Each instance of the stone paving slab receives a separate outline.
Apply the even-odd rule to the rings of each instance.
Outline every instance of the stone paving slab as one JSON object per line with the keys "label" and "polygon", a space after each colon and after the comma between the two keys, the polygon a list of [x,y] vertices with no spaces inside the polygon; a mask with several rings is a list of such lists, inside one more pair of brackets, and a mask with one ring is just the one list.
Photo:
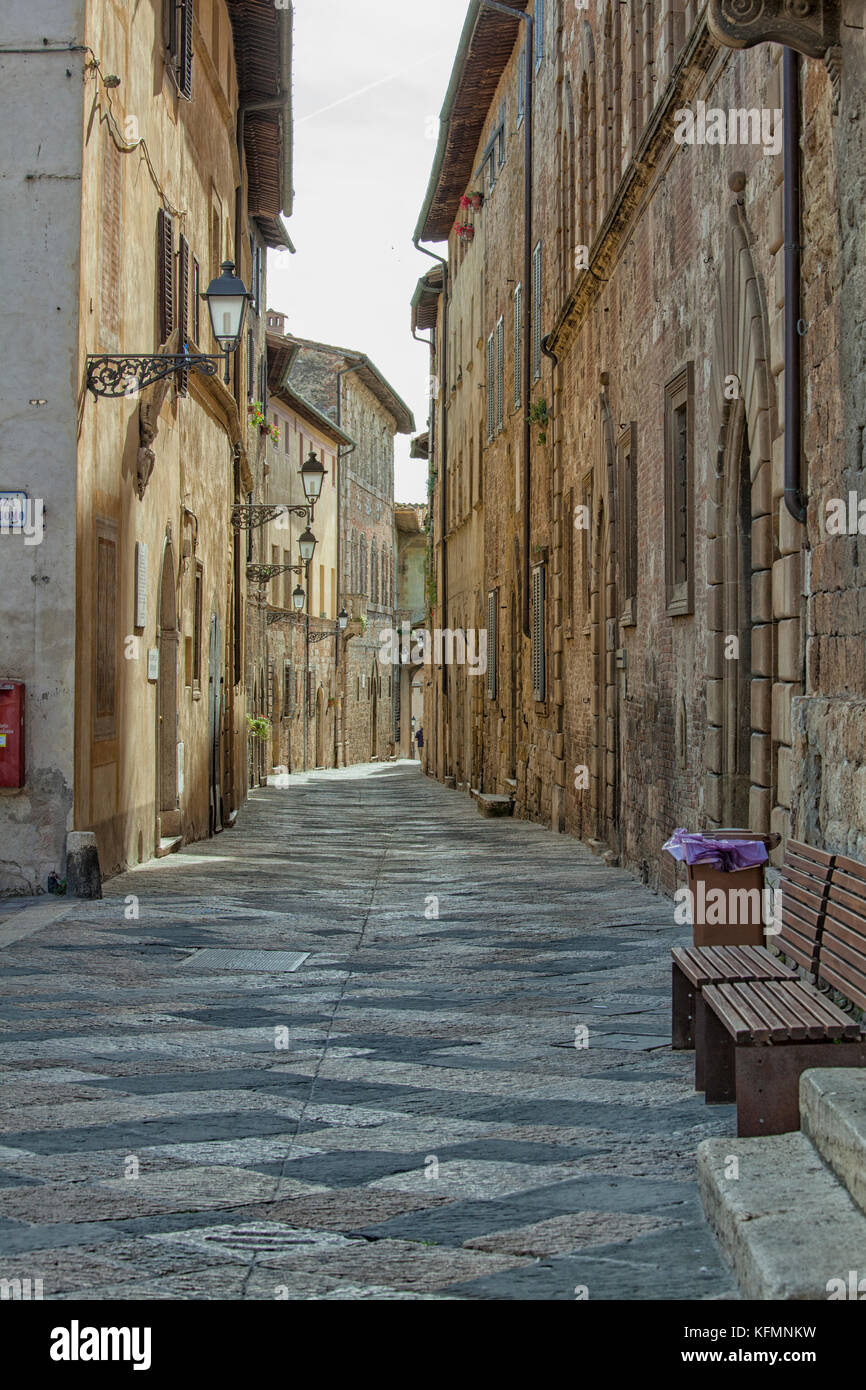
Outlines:
{"label": "stone paving slab", "polygon": [[[46,1299],[536,1300],[591,1299],[717,1299],[737,1296],[697,1199],[695,1152],[699,1140],[733,1133],[733,1107],[707,1107],[693,1089],[691,1055],[669,1049],[669,947],[686,934],[673,924],[672,905],[572,840],[514,818],[479,818],[472,802],[424,778],[416,763],[298,776],[253,794],[232,831],[109,881],[102,900],[53,904],[37,920],[17,903],[0,935],[0,1277],[42,1278]],[[307,953],[295,973],[193,968],[192,952],[205,949]]]}

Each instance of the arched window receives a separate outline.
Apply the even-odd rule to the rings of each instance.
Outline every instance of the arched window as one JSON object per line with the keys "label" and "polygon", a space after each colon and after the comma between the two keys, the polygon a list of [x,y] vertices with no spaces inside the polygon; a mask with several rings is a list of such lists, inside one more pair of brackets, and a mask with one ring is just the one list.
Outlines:
{"label": "arched window", "polygon": [[359,593],[366,595],[368,591],[367,586],[367,546],[366,537],[362,534],[360,538],[360,548]]}
{"label": "arched window", "polygon": [[576,244],[590,246],[594,236],[597,218],[597,148],[596,125],[596,84],[594,50],[591,30],[588,23],[584,21],[581,46],[583,71],[581,75],[578,138],[579,153],[577,170],[579,221],[577,228]]}
{"label": "arched window", "polygon": [[562,204],[561,218],[562,234],[562,298],[566,296],[573,280],[575,267],[574,248],[576,243],[575,234],[575,137],[574,108],[570,81],[566,79],[564,86],[564,109],[560,192]]}
{"label": "arched window", "polygon": [[373,604],[379,604],[379,580],[377,543],[374,537],[371,543],[370,570],[370,599]]}
{"label": "arched window", "polygon": [[351,532],[350,553],[349,578],[349,585],[351,593],[357,593],[359,577],[358,538],[357,532],[354,527]]}

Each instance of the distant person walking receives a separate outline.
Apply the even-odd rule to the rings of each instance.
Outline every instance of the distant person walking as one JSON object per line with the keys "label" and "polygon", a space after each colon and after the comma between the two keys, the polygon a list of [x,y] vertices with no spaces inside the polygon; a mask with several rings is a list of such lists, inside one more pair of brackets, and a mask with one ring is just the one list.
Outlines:
{"label": "distant person walking", "polygon": [[418,755],[420,760],[424,744],[423,726],[419,725],[419,726],[415,735],[415,739],[418,749]]}

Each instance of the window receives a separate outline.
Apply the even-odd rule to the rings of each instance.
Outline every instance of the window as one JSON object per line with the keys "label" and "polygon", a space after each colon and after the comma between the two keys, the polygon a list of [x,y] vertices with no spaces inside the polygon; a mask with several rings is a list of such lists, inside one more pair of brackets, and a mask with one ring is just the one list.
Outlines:
{"label": "window", "polygon": [[193,37],[194,9],[193,0],[165,0],[167,15],[167,35],[168,65],[180,95],[191,100],[192,90]]}
{"label": "window", "polygon": [[290,452],[290,428],[289,421],[287,420],[283,422],[283,434],[284,454],[288,456]]}
{"label": "window", "polygon": [[256,374],[255,351],[255,341],[254,334],[252,329],[248,329],[247,338],[247,394],[249,400],[254,400]]}
{"label": "window", "polygon": [[201,296],[201,279],[199,262],[193,256],[192,265],[192,332],[194,343],[199,346],[201,338],[201,320],[200,316]]}
{"label": "window", "polygon": [[674,616],[691,613],[694,607],[693,546],[693,428],[694,403],[693,363],[689,364],[665,386],[665,564],[667,611]]}
{"label": "window", "polygon": [[113,522],[97,519],[95,527],[95,603],[93,611],[94,629],[94,741],[116,738],[117,638],[117,602],[118,584],[117,561],[117,527]]}
{"label": "window", "polygon": [[500,316],[496,326],[496,424],[497,432],[503,428],[504,414],[504,317]]}
{"label": "window", "polygon": [[534,249],[532,259],[532,360],[533,380],[537,381],[541,374],[541,307],[542,285],[542,249],[540,240]]}
{"label": "window", "polygon": [[486,693],[488,698],[495,699],[497,694],[498,627],[498,588],[488,592],[487,615],[487,656]]}
{"label": "window", "polygon": [[513,294],[514,318],[514,331],[513,335],[514,349],[514,408],[520,408],[522,398],[522,365],[523,343],[523,318],[522,287],[519,283]]}
{"label": "window", "polygon": [[546,697],[545,622],[545,565],[533,566],[532,575],[531,640],[531,657],[533,692],[533,698],[537,701],[544,701]]}
{"label": "window", "polygon": [[637,576],[637,546],[638,542],[637,511],[636,422],[632,422],[621,434],[617,443],[617,484],[620,501],[620,527],[619,544],[621,559],[619,581],[623,600],[622,623],[633,624],[636,620]]}
{"label": "window", "polygon": [[195,689],[200,689],[201,681],[202,629],[203,571],[203,565],[196,561],[194,589],[193,618],[192,680]]}
{"label": "window", "polygon": [[495,385],[495,336],[492,332],[487,339],[487,441],[491,441],[495,432],[496,414]]}
{"label": "window", "polygon": [[265,254],[261,245],[254,236],[250,234],[251,266],[251,307],[257,316],[262,312],[264,270],[264,258]]}
{"label": "window", "polygon": [[284,677],[283,700],[282,705],[283,717],[289,717],[294,713],[295,701],[295,686],[293,673],[291,663],[287,661],[284,664]]}
{"label": "window", "polygon": [[173,221],[171,217],[163,208],[158,213],[157,243],[158,261],[157,287],[158,291],[158,331],[160,344],[165,344],[174,329],[174,258]]}
{"label": "window", "polygon": [[534,20],[535,48],[535,68],[537,72],[543,61],[545,50],[544,35],[545,13],[544,0],[536,0]]}
{"label": "window", "polygon": [[519,127],[524,117],[526,104],[526,51],[524,47],[520,53],[518,60],[517,103],[517,127]]}
{"label": "window", "polygon": [[[283,607],[288,610],[292,609],[291,596],[294,577],[292,570],[286,569],[283,574]],[[289,550],[284,549],[282,553],[283,557],[282,563],[285,567],[291,564],[291,554]]]}
{"label": "window", "polygon": [[[253,529],[251,526],[247,531],[247,562],[252,564],[254,557],[254,550]],[[246,506],[253,506],[253,493],[251,492],[246,495]]]}
{"label": "window", "polygon": [[501,169],[504,165],[506,158],[506,102],[503,100],[500,108],[498,129],[497,132],[497,168]]}

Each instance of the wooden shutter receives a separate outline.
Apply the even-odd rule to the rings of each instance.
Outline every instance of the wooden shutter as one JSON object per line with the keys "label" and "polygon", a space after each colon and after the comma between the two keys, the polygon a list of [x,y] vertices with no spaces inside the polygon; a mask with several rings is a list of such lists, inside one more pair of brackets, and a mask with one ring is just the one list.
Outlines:
{"label": "wooden shutter", "polygon": [[535,64],[536,70],[540,67],[544,54],[544,24],[545,20],[544,7],[544,0],[536,0],[534,21],[535,37]]}
{"label": "wooden shutter", "polygon": [[532,568],[532,598],[531,629],[533,698],[537,701],[543,701],[545,697],[545,574],[543,564]]}
{"label": "wooden shutter", "polygon": [[488,698],[495,699],[497,694],[498,629],[498,590],[493,590],[488,593],[487,618],[487,684],[486,693]]}
{"label": "wooden shutter", "polygon": [[513,298],[514,302],[514,405],[516,409],[521,405],[522,393],[522,364],[523,342],[523,322],[522,285],[518,285],[515,290]]}
{"label": "wooden shutter", "polygon": [[194,685],[200,688],[201,680],[202,630],[203,585],[203,567],[197,561],[195,571],[193,626],[193,659],[192,676]]}
{"label": "wooden shutter", "polygon": [[[180,351],[187,347],[189,328],[189,307],[190,253],[189,245],[184,236],[180,235],[179,242],[177,287],[178,301],[178,313],[180,333]],[[188,395],[189,369],[184,369],[177,376],[178,394],[184,396]]]}
{"label": "wooden shutter", "polygon": [[192,98],[193,33],[193,0],[180,0],[178,50],[176,58],[177,70],[177,84],[181,95],[188,100]]}
{"label": "wooden shutter", "polygon": [[200,316],[201,296],[201,279],[199,262],[193,256],[192,263],[192,337],[197,347],[201,344],[201,320]]}
{"label": "wooden shutter", "polygon": [[541,372],[541,331],[542,255],[541,241],[534,248],[532,263],[533,276],[532,293],[532,329],[533,333],[532,348],[533,378],[537,380]]}
{"label": "wooden shutter", "polygon": [[173,219],[164,209],[160,209],[158,215],[158,298],[159,340],[162,345],[169,339],[174,327],[174,271],[173,248]]}
{"label": "wooden shutter", "polygon": [[495,358],[494,335],[492,332],[488,337],[487,348],[487,434],[488,442],[492,440],[495,430]]}
{"label": "wooden shutter", "polygon": [[496,380],[497,384],[496,399],[496,426],[498,432],[502,429],[504,420],[504,317],[499,318],[496,329]]}

